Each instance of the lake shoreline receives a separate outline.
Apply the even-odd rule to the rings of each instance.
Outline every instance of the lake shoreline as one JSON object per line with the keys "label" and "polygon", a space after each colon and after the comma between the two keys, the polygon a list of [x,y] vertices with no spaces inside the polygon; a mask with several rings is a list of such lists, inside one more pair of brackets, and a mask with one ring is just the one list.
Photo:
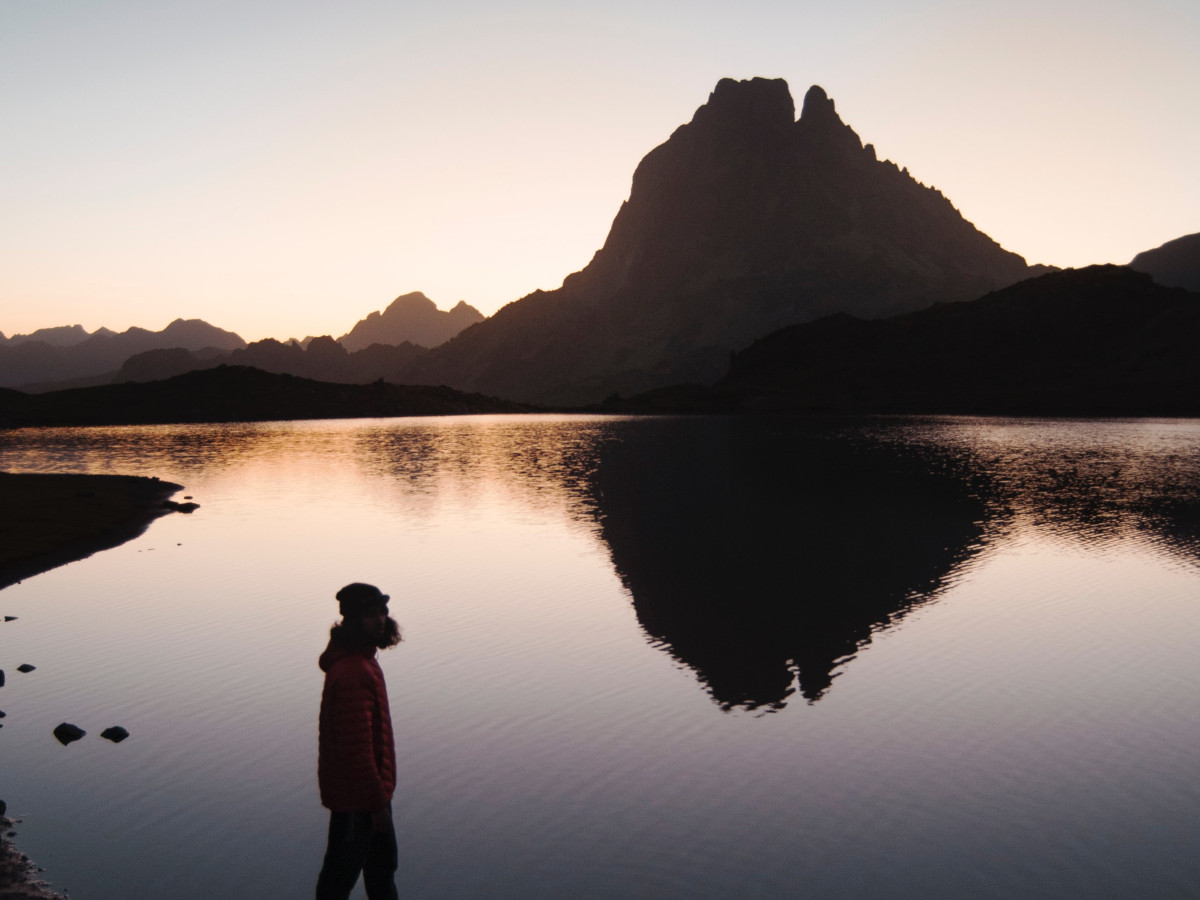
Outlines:
{"label": "lake shoreline", "polygon": [[0,900],[65,900],[65,896],[51,891],[40,877],[40,871],[37,866],[16,848],[8,836],[12,829],[19,821],[0,815],[0,825],[3,829],[0,839]]}
{"label": "lake shoreline", "polygon": [[[183,486],[153,478],[134,476],[44,473],[22,474],[0,473],[0,590],[22,580],[119,545],[142,534],[154,519],[173,511],[165,502]],[[38,866],[18,850],[9,836],[14,821],[0,816],[0,899],[9,900],[56,900],[62,896],[45,888]]]}
{"label": "lake shoreline", "polygon": [[0,556],[0,589],[68,563],[84,559],[99,551],[115,547],[142,534],[153,520],[172,511],[165,501],[184,487],[173,483],[139,476],[43,473],[18,474],[0,473]]}

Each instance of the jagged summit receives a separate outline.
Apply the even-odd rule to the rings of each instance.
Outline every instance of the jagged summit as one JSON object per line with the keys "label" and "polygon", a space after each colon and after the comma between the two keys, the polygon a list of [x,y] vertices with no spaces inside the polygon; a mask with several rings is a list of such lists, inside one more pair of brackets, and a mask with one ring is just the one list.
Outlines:
{"label": "jagged summit", "polygon": [[812,85],[805,94],[800,119],[811,123],[834,120],[838,125],[842,124],[841,120],[836,111],[835,103],[820,85]]}
{"label": "jagged summit", "polygon": [[726,77],[719,81],[705,105],[698,107],[691,124],[702,126],[712,123],[755,130],[766,128],[785,127],[794,121],[795,107],[786,80],[757,77],[743,82]]}
{"label": "jagged summit", "polygon": [[779,328],[840,311],[871,318],[911,311],[939,302],[972,299],[1027,276],[1026,262],[977,230],[937,191],[920,184],[895,164],[881,160],[839,116],[833,101],[819,85],[807,90],[799,119],[786,81],[754,77],[747,80],[722,79],[694,115],[636,166],[628,199],[620,206],[605,242],[586,268],[565,279],[560,289],[524,297],[433,352],[407,377],[536,402],[579,403],[672,383],[713,381],[724,373],[730,353]]}

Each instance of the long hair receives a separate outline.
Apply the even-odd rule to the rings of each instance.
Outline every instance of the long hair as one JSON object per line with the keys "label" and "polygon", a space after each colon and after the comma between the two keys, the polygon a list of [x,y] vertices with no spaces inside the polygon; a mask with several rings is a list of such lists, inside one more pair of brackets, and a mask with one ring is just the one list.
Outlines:
{"label": "long hair", "polygon": [[356,617],[350,616],[333,625],[330,630],[331,642],[350,649],[362,649],[366,648],[387,649],[394,647],[403,640],[402,632],[397,622],[389,616],[386,620],[383,634],[377,639],[364,630]]}

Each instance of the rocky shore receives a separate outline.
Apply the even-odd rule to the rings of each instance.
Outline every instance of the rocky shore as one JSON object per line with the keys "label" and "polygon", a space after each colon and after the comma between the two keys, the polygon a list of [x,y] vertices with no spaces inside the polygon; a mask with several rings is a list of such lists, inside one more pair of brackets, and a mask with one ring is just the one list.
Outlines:
{"label": "rocky shore", "polygon": [[9,836],[17,820],[0,815],[0,860],[0,900],[65,900],[64,895],[52,892],[39,879],[39,871],[35,864],[16,849]]}
{"label": "rocky shore", "polygon": [[[169,499],[183,486],[153,478],[117,475],[0,473],[0,588],[128,541],[142,533],[154,519],[174,510],[191,511],[196,504],[176,504]],[[4,805],[0,799],[0,900],[61,900],[62,895],[52,892],[40,882],[37,866],[12,844],[14,820],[6,817]]]}

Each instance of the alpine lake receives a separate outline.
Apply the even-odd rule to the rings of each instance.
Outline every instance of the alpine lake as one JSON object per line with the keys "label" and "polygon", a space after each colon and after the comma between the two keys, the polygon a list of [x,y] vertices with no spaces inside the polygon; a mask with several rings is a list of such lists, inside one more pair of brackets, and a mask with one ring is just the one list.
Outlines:
{"label": "alpine lake", "polygon": [[[348,581],[369,581],[387,592],[406,640],[382,655],[396,733],[399,777],[395,800],[400,896],[428,898],[1175,898],[1200,896],[1200,421],[979,418],[618,417],[543,415],[0,431],[0,470],[142,474],[180,483],[201,508],[155,520],[141,537],[0,591],[0,665],[9,675],[0,693],[0,794],[20,823],[16,843],[76,900],[311,897],[328,826],[316,792],[316,718],[323,676],[315,664],[338,610],[332,595]],[[88,736],[64,747],[50,733],[62,720],[78,724]],[[98,737],[111,724],[132,734],[118,745]]]}

